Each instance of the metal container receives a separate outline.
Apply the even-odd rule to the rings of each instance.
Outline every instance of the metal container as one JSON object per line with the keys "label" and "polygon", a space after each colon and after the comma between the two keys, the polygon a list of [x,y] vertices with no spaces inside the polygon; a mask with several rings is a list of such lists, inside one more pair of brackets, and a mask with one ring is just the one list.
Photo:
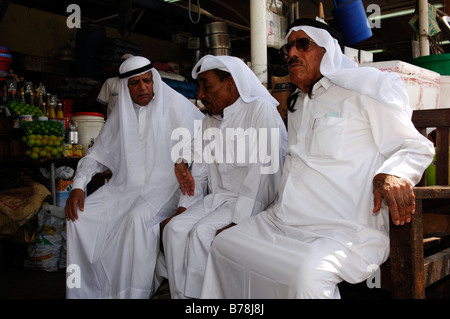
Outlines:
{"label": "metal container", "polygon": [[83,145],[81,144],[75,144],[77,145],[73,145],[73,157],[83,157]]}
{"label": "metal container", "polygon": [[205,25],[205,34],[204,43],[207,50],[208,54],[216,55],[230,55],[231,42],[229,34],[227,32],[227,27],[226,23],[222,22],[213,22]]}
{"label": "metal container", "polygon": [[220,48],[216,49],[208,49],[208,53],[215,56],[226,55],[230,55],[230,49],[226,48]]}
{"label": "metal container", "polygon": [[230,36],[227,34],[222,34],[218,33],[216,34],[212,34],[205,37],[205,44],[207,48],[215,48],[213,49],[222,48],[229,48],[231,45]]}
{"label": "metal container", "polygon": [[223,22],[211,22],[213,23],[206,24],[205,27],[205,34],[208,35],[218,33],[227,33],[227,24]]}

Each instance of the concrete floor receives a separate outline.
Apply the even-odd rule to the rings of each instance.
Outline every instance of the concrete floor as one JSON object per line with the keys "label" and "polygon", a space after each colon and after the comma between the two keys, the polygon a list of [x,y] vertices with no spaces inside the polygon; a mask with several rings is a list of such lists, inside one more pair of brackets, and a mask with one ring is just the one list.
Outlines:
{"label": "concrete floor", "polygon": [[[66,294],[65,292],[66,274],[65,268],[52,272],[24,269],[23,266],[28,246],[27,244],[11,242],[0,238],[0,299],[66,299]],[[167,281],[164,281],[159,289],[155,294],[154,299],[170,299],[170,294]]]}
{"label": "concrete floor", "polygon": [[[66,273],[64,269],[54,272],[37,271],[20,269],[21,268],[10,268],[8,269],[0,269],[0,299],[65,299],[65,289]],[[170,299],[170,296],[167,281],[162,283],[160,288],[152,299]]]}
{"label": "concrete floor", "polygon": [[10,268],[12,269],[0,269],[0,299],[65,299],[65,279],[66,275],[64,270],[53,272],[35,271]]}
{"label": "concrete floor", "polygon": [[0,240],[0,299],[65,299],[65,270],[50,272],[26,270],[22,267],[26,253],[27,245],[25,244],[10,242],[6,240]]}
{"label": "concrete floor", "polygon": [[[26,245],[13,243],[6,243],[0,239],[0,299],[65,299],[65,288],[66,274],[65,269],[53,272],[26,270],[22,267],[26,250]],[[361,287],[349,287],[348,284],[340,285],[341,295],[342,299],[390,299],[389,293],[381,291],[371,291],[367,289],[358,289]],[[450,279],[446,279],[446,283],[427,288],[427,298],[432,299],[446,299],[450,294]],[[170,299],[170,293],[167,281],[164,281],[160,288],[152,299]]]}

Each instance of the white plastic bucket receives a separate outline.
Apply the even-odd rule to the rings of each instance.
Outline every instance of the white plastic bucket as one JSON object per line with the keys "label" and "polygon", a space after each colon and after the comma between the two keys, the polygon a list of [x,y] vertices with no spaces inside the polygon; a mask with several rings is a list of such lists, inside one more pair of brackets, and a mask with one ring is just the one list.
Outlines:
{"label": "white plastic bucket", "polygon": [[96,138],[100,132],[105,122],[104,117],[101,113],[85,112],[81,112],[72,114],[71,121],[77,125],[78,129],[78,143],[83,145],[83,155],[87,154],[88,149],[92,139]]}

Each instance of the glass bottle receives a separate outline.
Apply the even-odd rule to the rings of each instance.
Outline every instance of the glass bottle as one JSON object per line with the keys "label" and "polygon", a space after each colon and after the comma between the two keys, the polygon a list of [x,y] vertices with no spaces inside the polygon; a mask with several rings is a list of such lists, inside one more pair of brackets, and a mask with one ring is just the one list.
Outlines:
{"label": "glass bottle", "polygon": [[40,107],[44,115],[44,116],[48,117],[48,112],[47,107],[45,102],[42,102],[41,106]]}
{"label": "glass bottle", "polygon": [[57,103],[57,107],[56,118],[59,119],[64,119],[64,114],[62,108],[62,103]]}

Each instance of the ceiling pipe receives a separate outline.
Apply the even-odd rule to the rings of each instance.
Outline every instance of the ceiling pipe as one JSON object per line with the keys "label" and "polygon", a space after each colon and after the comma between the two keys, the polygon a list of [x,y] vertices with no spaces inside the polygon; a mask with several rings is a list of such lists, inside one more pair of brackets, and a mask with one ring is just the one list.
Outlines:
{"label": "ceiling pipe", "polygon": [[266,87],[268,86],[267,57],[266,16],[266,0],[250,0],[250,25],[251,47],[251,68],[262,84]]}

